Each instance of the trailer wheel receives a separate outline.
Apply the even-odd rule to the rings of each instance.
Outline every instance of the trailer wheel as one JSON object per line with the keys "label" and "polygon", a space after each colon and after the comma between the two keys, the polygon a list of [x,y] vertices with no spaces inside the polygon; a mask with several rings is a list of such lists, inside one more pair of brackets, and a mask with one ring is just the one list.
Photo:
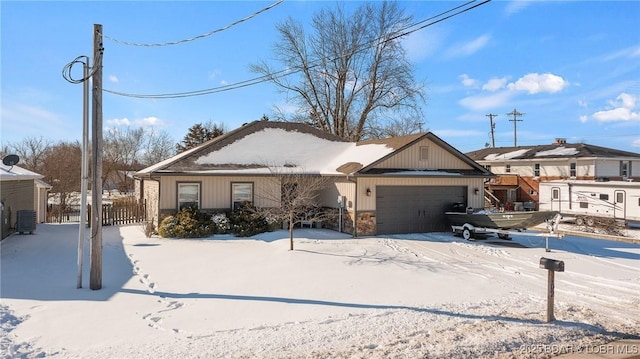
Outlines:
{"label": "trailer wheel", "polygon": [[466,240],[473,240],[472,236],[472,232],[468,228],[464,228],[462,231],[462,237]]}
{"label": "trailer wheel", "polygon": [[595,225],[595,219],[592,217],[588,217],[587,216],[586,221],[587,226],[592,227]]}
{"label": "trailer wheel", "polygon": [[583,217],[577,217],[575,223],[576,225],[580,226],[584,225],[585,222]]}

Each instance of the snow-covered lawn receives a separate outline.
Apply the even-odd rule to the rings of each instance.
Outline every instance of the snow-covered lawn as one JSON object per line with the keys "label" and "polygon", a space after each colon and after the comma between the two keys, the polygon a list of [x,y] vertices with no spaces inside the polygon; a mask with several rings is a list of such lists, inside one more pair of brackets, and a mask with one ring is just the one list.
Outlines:
{"label": "snow-covered lawn", "polygon": [[[141,226],[103,227],[103,289],[95,291],[89,289],[89,257],[85,256],[84,288],[76,289],[77,225],[38,225],[35,235],[14,235],[1,242],[0,358],[60,357],[65,358],[385,358],[550,357],[566,351],[640,335],[640,245],[572,236],[549,240],[551,252],[545,252],[545,238],[517,236],[509,243],[493,237],[471,243],[447,233],[355,238],[324,229],[296,229],[295,251],[289,251],[287,231],[271,232],[248,239],[219,236],[201,240],[145,238]],[[538,266],[541,256],[565,261],[566,272],[556,273],[555,322],[546,323],[547,272]]]}

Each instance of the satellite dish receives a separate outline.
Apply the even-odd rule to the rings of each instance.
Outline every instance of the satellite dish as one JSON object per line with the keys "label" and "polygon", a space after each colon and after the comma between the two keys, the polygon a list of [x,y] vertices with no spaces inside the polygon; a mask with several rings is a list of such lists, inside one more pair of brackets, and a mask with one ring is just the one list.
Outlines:
{"label": "satellite dish", "polygon": [[19,156],[14,154],[11,154],[6,156],[2,159],[2,163],[7,166],[13,166],[19,163]]}

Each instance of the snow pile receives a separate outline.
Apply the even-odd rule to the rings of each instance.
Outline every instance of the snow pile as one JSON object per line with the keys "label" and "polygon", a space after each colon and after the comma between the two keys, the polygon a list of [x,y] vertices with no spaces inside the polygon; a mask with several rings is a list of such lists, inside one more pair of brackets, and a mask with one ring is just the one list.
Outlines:
{"label": "snow pile", "polygon": [[[378,358],[401,357],[460,358],[507,358],[552,357],[545,348],[563,350],[603,344],[619,338],[640,335],[640,245],[578,237],[550,240],[551,253],[545,252],[544,238],[517,236],[510,242],[492,237],[470,243],[449,233],[419,234],[357,238],[324,229],[296,229],[295,251],[288,251],[288,231],[277,231],[242,240],[228,235],[196,240],[145,238],[141,226],[105,227],[103,237],[103,289],[95,291],[87,290],[89,274],[85,267],[83,289],[75,289],[77,225],[39,225],[34,235],[14,235],[1,242],[2,270],[0,313],[0,348],[5,357],[116,358],[292,358]],[[538,267],[541,256],[565,261],[565,272],[556,274],[556,322],[545,323],[547,272]]]}

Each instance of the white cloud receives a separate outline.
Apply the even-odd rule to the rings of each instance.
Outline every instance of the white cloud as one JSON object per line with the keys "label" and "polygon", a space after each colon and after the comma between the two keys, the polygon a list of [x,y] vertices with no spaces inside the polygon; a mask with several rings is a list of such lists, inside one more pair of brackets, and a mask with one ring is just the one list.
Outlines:
{"label": "white cloud", "polygon": [[550,73],[539,74],[537,73],[529,73],[516,81],[507,85],[508,88],[515,91],[525,91],[531,94],[542,93],[540,92],[554,93],[558,92],[568,86],[568,82],[561,77]]}
{"label": "white cloud", "polygon": [[517,13],[521,11],[532,3],[530,0],[515,0],[517,1],[512,1],[508,3],[504,11],[508,14],[506,15],[511,15]]}
{"label": "white cloud", "polygon": [[635,140],[631,143],[632,148],[633,147],[639,147],[640,149],[640,138]]}
{"label": "white cloud", "polygon": [[493,92],[498,90],[504,88],[507,82],[507,78],[506,77],[504,78],[493,78],[488,81],[482,86],[482,90],[490,91]]}
{"label": "white cloud", "polygon": [[586,123],[588,120],[588,116],[584,115],[581,115],[580,118],[580,122],[582,123]]}
{"label": "white cloud", "polygon": [[413,62],[419,62],[431,56],[441,45],[443,36],[436,30],[435,29],[428,31],[421,31],[415,32],[402,39],[403,46],[407,52],[408,59]]}
{"label": "white cloud", "polygon": [[447,54],[449,57],[466,56],[471,55],[475,53],[486,46],[490,39],[489,35],[485,34],[478,37],[468,42],[460,44],[455,45],[451,48],[449,50]]}
{"label": "white cloud", "polygon": [[149,116],[151,117],[147,117],[133,120],[129,120],[128,118],[106,120],[106,124],[109,126],[116,127],[122,126],[143,127],[150,127],[165,126],[166,122],[154,116]]}
{"label": "white cloud", "polygon": [[611,108],[594,113],[592,117],[599,122],[631,121],[640,120],[640,112],[636,110],[638,98],[632,94],[622,93],[616,98],[615,102],[611,100],[609,104]]}
{"label": "white cloud", "polygon": [[466,74],[463,74],[458,77],[463,85],[466,87],[470,87],[474,88],[478,87],[478,80],[474,79],[470,77]]}
{"label": "white cloud", "polygon": [[511,98],[511,94],[507,91],[502,91],[487,95],[471,96],[461,99],[458,104],[475,111],[483,111],[503,107],[509,102]]}
{"label": "white cloud", "polygon": [[119,83],[119,80],[117,76],[113,75],[109,75],[108,79],[109,79],[110,82],[115,83]]}
{"label": "white cloud", "polygon": [[108,126],[130,126],[131,123],[130,122],[128,118],[116,119],[118,118],[115,119],[107,120],[106,123]]}

